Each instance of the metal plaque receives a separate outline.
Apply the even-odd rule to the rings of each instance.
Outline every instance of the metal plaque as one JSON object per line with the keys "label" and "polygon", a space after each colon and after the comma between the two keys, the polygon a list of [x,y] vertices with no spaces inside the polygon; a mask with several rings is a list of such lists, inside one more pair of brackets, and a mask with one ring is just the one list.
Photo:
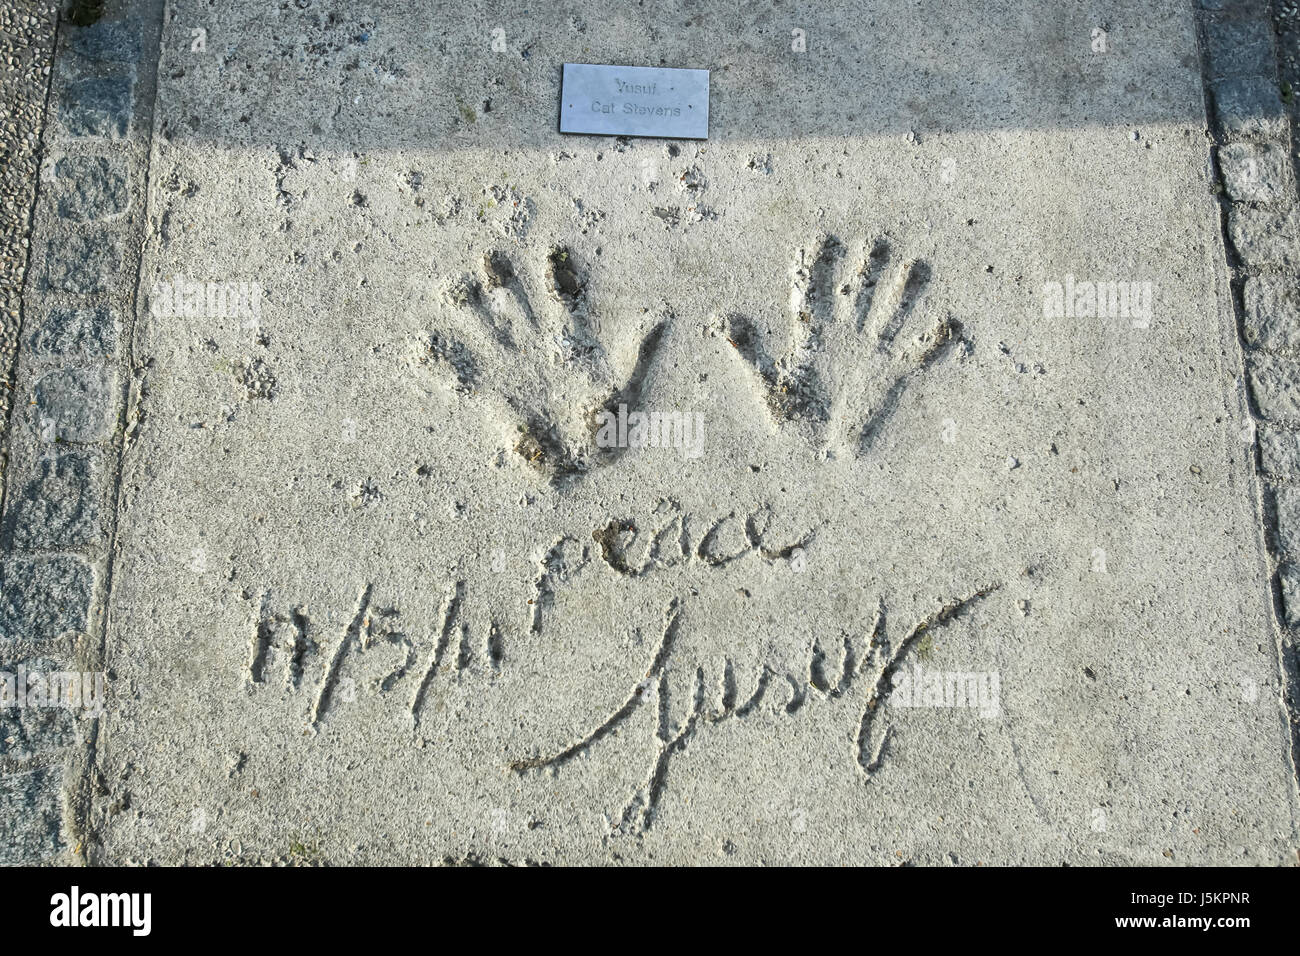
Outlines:
{"label": "metal plaque", "polygon": [[709,70],[632,67],[565,63],[563,67],[560,132],[569,133],[696,139],[708,139]]}

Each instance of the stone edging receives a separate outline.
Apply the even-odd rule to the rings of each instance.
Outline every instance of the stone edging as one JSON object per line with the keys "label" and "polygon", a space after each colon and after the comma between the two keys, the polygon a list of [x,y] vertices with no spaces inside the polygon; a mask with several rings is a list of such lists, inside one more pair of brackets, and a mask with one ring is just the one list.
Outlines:
{"label": "stone edging", "polygon": [[0,480],[3,475],[12,393],[12,378],[17,352],[17,333],[21,320],[22,291],[29,260],[31,223],[40,154],[40,138],[46,112],[58,8],[53,0],[0,0],[0,118],[4,118],[0,133],[0,311],[0,362],[3,366],[3,386],[0,390]]}
{"label": "stone edging", "polygon": [[[9,440],[9,460],[0,527],[0,672],[102,674],[104,621],[129,374],[129,333],[135,307],[156,77],[149,66],[156,56],[162,14],[157,0],[130,0],[90,27],[59,22],[33,223],[30,264],[25,281]],[[0,746],[0,863],[37,864],[84,860],[89,849],[84,835],[98,720],[77,709],[32,706],[10,710]]]}
{"label": "stone edging", "polygon": [[1232,295],[1242,350],[1251,419],[1242,436],[1254,441],[1256,467],[1264,487],[1263,518],[1274,560],[1271,570],[1274,609],[1279,629],[1279,649],[1284,701],[1290,723],[1292,771],[1300,767],[1300,677],[1296,638],[1300,631],[1300,216],[1289,122],[1281,100],[1271,9],[1268,0],[1197,0],[1198,28],[1224,223],[1225,245],[1232,274]]}

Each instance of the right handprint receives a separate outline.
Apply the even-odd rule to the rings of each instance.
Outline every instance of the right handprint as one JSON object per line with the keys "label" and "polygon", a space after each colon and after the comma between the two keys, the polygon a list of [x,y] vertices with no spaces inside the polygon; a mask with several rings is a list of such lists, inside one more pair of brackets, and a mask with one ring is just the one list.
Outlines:
{"label": "right handprint", "polygon": [[779,426],[793,426],[816,449],[831,457],[864,455],[913,377],[924,370],[960,337],[960,324],[949,316],[934,322],[914,319],[929,280],[929,266],[918,260],[894,261],[889,239],[883,237],[852,251],[835,237],[825,236],[810,250],[800,250],[792,275],[789,336],[776,356],[766,346],[773,333],[746,315],[731,315],[724,320],[729,341],[754,371],[767,394],[768,407]]}

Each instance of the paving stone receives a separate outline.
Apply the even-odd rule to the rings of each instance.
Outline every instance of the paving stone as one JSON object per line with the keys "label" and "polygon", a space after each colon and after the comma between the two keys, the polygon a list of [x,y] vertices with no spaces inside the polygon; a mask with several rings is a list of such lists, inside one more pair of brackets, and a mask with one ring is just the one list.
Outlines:
{"label": "paving stone", "polygon": [[[0,706],[0,757],[12,760],[27,760],[56,753],[75,742],[77,712],[67,706]],[[53,660],[37,658],[18,662],[0,659],[0,704],[13,702],[21,696],[25,704],[31,703],[27,693],[32,687],[33,676],[46,682],[47,689],[57,675],[67,669]],[[50,696],[62,693],[57,687],[46,691]]]}
{"label": "paving stone", "polygon": [[70,47],[80,55],[93,60],[120,63],[135,63],[139,61],[142,50],[141,38],[142,24],[137,18],[126,22],[102,20],[88,27],[78,27],[71,25],[67,27]]}
{"label": "paving stone", "polygon": [[46,266],[46,279],[50,288],[78,294],[90,294],[104,291],[116,280],[121,261],[121,241],[105,232],[99,231],[91,234],[77,233],[51,240],[49,244]]}
{"label": "paving stone", "polygon": [[1229,213],[1229,232],[1236,251],[1245,263],[1252,266],[1296,268],[1300,267],[1300,218],[1295,209],[1278,210],[1234,204]]}
{"label": "paving stone", "polygon": [[99,219],[120,214],[127,209],[129,199],[125,164],[119,158],[70,156],[60,159],[55,166],[55,177],[59,184],[58,212],[61,217],[81,222]]}
{"label": "paving stone", "polygon": [[55,766],[4,775],[0,775],[0,865],[16,865],[54,862],[67,847],[63,832],[63,767]]}
{"label": "paving stone", "polygon": [[25,550],[74,550],[92,545],[100,539],[97,476],[99,459],[91,453],[76,451],[41,459],[37,466],[37,474],[24,485],[12,507],[10,539],[14,548]]}
{"label": "paving stone", "polygon": [[1277,490],[1275,498],[1277,523],[1277,538],[1278,550],[1285,556],[1293,560],[1300,559],[1300,487],[1284,487]]}
{"label": "paving stone", "polygon": [[1217,116],[1225,134],[1232,136],[1281,136],[1286,128],[1285,116],[1275,77],[1252,77],[1227,78],[1216,82],[1211,86]]}
{"label": "paving stone", "polygon": [[1300,568],[1295,565],[1287,564],[1279,571],[1279,582],[1281,586],[1286,624],[1292,626],[1300,623]]}
{"label": "paving stone", "polygon": [[35,423],[42,440],[48,442],[69,442],[83,444],[106,440],[112,433],[116,420],[116,397],[113,392],[111,373],[105,369],[72,368],[53,371],[42,376],[35,384]]}
{"label": "paving stone", "polygon": [[1300,419],[1300,364],[1292,359],[1263,353],[1255,353],[1249,358],[1248,374],[1252,395],[1261,413],[1266,419],[1294,421]]}
{"label": "paving stone", "polygon": [[1244,288],[1245,321],[1244,332],[1247,343],[1253,347],[1278,350],[1300,346],[1300,277],[1261,276],[1248,279]]}
{"label": "paving stone", "polygon": [[10,557],[0,564],[0,638],[10,641],[22,641],[34,644],[52,640],[69,631],[85,631],[93,592],[93,570],[83,558],[67,555],[47,557]]}
{"label": "paving stone", "polygon": [[76,714],[67,707],[26,707],[0,709],[0,758],[15,760],[26,760],[58,753],[76,742]]}
{"label": "paving stone", "polygon": [[1213,79],[1244,76],[1272,77],[1276,71],[1276,60],[1274,51],[1271,17],[1238,17],[1226,16],[1211,18],[1206,25],[1208,75]]}
{"label": "paving stone", "polygon": [[1258,436],[1261,455],[1261,466],[1264,472],[1274,475],[1287,475],[1300,473],[1300,432],[1288,428],[1264,424],[1259,427]]}
{"label": "paving stone", "polygon": [[78,309],[58,306],[51,308],[29,336],[28,345],[33,355],[44,356],[75,357],[87,360],[100,359],[113,356],[117,348],[117,323],[112,309],[107,306]]}
{"label": "paving stone", "polygon": [[67,81],[60,98],[60,117],[63,129],[70,135],[76,137],[96,137],[125,138],[131,122],[134,74],[133,70],[112,73],[106,76],[84,76]]}
{"label": "paving stone", "polygon": [[1271,144],[1236,143],[1218,148],[1218,159],[1228,195],[1235,200],[1274,203],[1290,200],[1295,194],[1290,162],[1284,150]]}

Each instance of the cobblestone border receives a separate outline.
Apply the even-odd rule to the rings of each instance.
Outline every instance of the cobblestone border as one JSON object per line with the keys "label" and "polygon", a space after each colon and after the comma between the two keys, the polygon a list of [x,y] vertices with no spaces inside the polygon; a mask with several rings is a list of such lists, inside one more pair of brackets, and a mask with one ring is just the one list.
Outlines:
{"label": "cobblestone border", "polygon": [[1300,217],[1289,123],[1281,97],[1270,0],[1197,0],[1198,29],[1214,145],[1213,159],[1219,185],[1225,237],[1251,419],[1242,437],[1254,440],[1256,468],[1263,487],[1262,518],[1272,551],[1271,583],[1286,712],[1290,723],[1292,771],[1300,770],[1300,658],[1296,652],[1300,630]]}
{"label": "cobblestone border", "polygon": [[[119,0],[89,27],[59,22],[33,220],[30,265],[26,275],[9,440],[9,463],[0,518],[0,671],[103,673],[103,638],[129,373],[129,330],[135,312],[140,251],[143,235],[162,0]],[[83,861],[91,849],[84,826],[92,788],[98,719],[64,708],[19,707],[0,712],[0,864],[41,864]]]}
{"label": "cobblestone border", "polygon": [[0,0],[0,197],[0,376],[0,478],[2,482],[18,332],[21,325],[22,291],[28,263],[41,134],[46,114],[58,8],[52,0]]}

